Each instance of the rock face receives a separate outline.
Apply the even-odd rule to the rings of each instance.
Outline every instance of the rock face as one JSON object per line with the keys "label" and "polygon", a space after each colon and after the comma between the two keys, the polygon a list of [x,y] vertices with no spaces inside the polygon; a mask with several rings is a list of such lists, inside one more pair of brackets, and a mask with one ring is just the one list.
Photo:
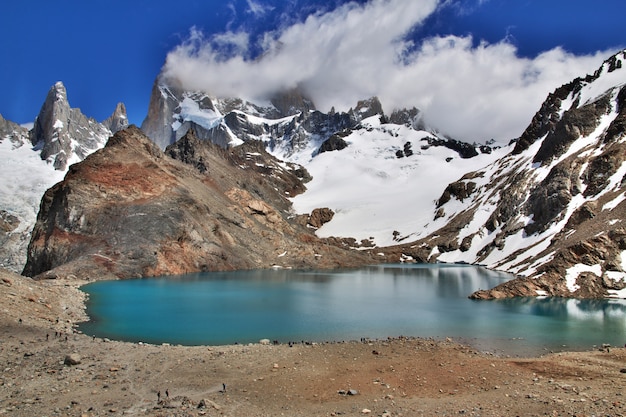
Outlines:
{"label": "rock face", "polygon": [[108,118],[102,121],[102,125],[109,129],[113,134],[128,127],[129,126],[125,105],[122,103],[118,103],[112,115]]}
{"label": "rock face", "polygon": [[51,88],[31,130],[6,120],[0,116],[0,150],[3,160],[0,170],[3,185],[0,189],[0,210],[5,227],[0,227],[0,265],[15,271],[23,270],[26,260],[26,250],[42,196],[47,189],[61,180],[69,164],[80,161],[89,154],[102,147],[114,131],[125,128],[128,124],[124,104],[119,104],[111,117],[100,123],[83,115],[79,109],[71,109],[64,86],[60,81]]}
{"label": "rock face", "polygon": [[248,143],[229,151],[206,141],[197,140],[192,130],[164,153],[138,129],[132,126],[112,136],[104,148],[71,167],[64,180],[46,192],[28,250],[28,258],[24,271],[24,275],[40,277],[64,277],[70,275],[88,279],[141,277],[207,271],[273,267],[332,267],[362,264],[369,256],[326,245],[306,228],[306,220],[291,215],[288,197],[303,191],[301,166],[281,163],[267,154],[260,143]]}
{"label": "rock face", "polygon": [[481,264],[518,274],[519,278],[491,290],[475,293],[476,298],[547,295],[573,297],[625,297],[626,279],[626,223],[625,183],[626,139],[626,70],[622,69],[622,63],[626,58],[625,50],[607,60],[593,75],[574,80],[550,94],[510,154],[482,170],[467,174],[457,182],[449,185],[434,209],[433,218],[443,226],[434,234],[404,249],[418,259]]}
{"label": "rock face", "polygon": [[231,147],[250,140],[263,140],[269,149],[277,149],[280,154],[288,156],[310,145],[317,147],[322,142],[336,132],[355,126],[360,119],[346,113],[335,113],[325,114],[316,110],[313,102],[297,90],[292,90],[275,95],[268,105],[262,106],[236,98],[217,99],[205,93],[185,91],[178,87],[176,82],[158,77],[153,87],[148,114],[140,127],[157,145],[163,149],[178,140],[192,128],[199,139],[208,140],[223,147]]}
{"label": "rock face", "polygon": [[9,140],[19,146],[28,138],[28,129],[17,124],[9,120],[4,119],[0,113],[0,141],[5,140]]}
{"label": "rock face", "polygon": [[50,90],[30,133],[31,141],[36,150],[40,152],[41,159],[52,163],[56,170],[65,170],[70,163],[79,161],[95,150],[102,147],[110,135],[115,131],[110,128],[118,130],[128,125],[124,106],[120,104],[112,116],[106,120],[106,125],[98,123],[82,114],[79,109],[70,108],[65,87],[62,82],[57,82]]}
{"label": "rock face", "polygon": [[[344,149],[348,145],[342,138],[354,130],[362,129],[361,120],[377,116],[383,124],[389,122],[377,97],[359,101],[354,108],[344,112],[331,111],[326,114],[316,109],[313,102],[296,89],[276,94],[269,103],[262,106],[237,98],[215,98],[204,92],[184,91],[176,81],[159,76],[153,87],[148,114],[140,128],[162,149],[177,141],[189,130],[194,130],[198,139],[210,141],[223,147],[232,147],[247,141],[263,141],[270,152],[282,159],[297,160],[328,151]],[[419,117],[419,112],[416,108],[395,110],[392,115],[393,123],[407,125],[414,129],[424,129]],[[477,155],[475,146],[439,137],[431,146],[446,146],[457,151],[463,158]]]}

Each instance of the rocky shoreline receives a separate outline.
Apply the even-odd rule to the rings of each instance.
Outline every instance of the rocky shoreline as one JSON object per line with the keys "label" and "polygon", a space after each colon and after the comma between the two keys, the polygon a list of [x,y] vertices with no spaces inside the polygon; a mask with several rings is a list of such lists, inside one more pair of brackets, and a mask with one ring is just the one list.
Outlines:
{"label": "rocky shoreline", "polygon": [[126,415],[149,416],[338,416],[342,415],[409,416],[450,415],[490,416],[513,415],[626,415],[626,399],[622,389],[626,378],[626,349],[609,347],[583,352],[565,352],[532,358],[498,356],[452,341],[400,337],[386,340],[284,345],[262,344],[190,347],[119,342],[95,338],[74,332],[74,326],[86,318],[84,307],[85,295],[77,288],[85,282],[56,280],[37,281],[2,270],[0,274],[1,329],[0,360],[4,364],[0,380],[0,415],[23,416],[107,416]]}

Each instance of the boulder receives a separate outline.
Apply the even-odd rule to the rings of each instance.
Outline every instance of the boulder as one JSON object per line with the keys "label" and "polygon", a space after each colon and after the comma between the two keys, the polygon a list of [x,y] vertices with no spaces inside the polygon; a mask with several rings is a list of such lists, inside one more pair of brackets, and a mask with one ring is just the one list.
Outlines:
{"label": "boulder", "polygon": [[81,364],[82,359],[80,355],[76,353],[71,353],[67,355],[66,355],[64,359],[64,364],[68,366],[73,366]]}

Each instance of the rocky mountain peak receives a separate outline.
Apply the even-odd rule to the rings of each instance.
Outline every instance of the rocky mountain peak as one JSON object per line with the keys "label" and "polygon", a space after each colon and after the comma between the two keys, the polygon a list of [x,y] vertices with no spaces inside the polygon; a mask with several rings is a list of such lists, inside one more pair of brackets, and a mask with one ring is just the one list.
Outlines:
{"label": "rocky mountain peak", "polygon": [[5,119],[0,113],[0,142],[5,139],[8,139],[15,143],[19,146],[28,138],[28,128],[23,127],[16,123]]}
{"label": "rocky mountain peak", "polygon": [[115,110],[111,116],[103,121],[102,124],[112,132],[110,133],[115,133],[128,127],[129,124],[125,105],[121,102],[116,105]]}
{"label": "rocky mountain peak", "polygon": [[299,113],[307,113],[310,111],[315,110],[315,106],[312,100],[304,95],[300,89],[294,88],[275,95],[271,100],[272,105],[281,113],[281,117],[290,116]]}
{"label": "rocky mountain peak", "polygon": [[[41,159],[53,164],[55,169],[63,171],[70,163],[79,161],[95,150],[102,147],[111,134],[111,130],[93,119],[87,117],[78,109],[71,108],[67,97],[67,91],[62,82],[57,82],[51,87],[36,119],[33,128],[30,133],[30,140],[36,150],[40,152]],[[125,117],[125,109],[123,105],[119,105],[109,122],[111,126],[121,127],[124,123],[120,120]]]}
{"label": "rocky mountain peak", "polygon": [[378,97],[375,96],[368,99],[358,101],[356,107],[350,112],[357,121],[365,119],[369,117],[377,115],[384,116],[382,105]]}
{"label": "rocky mountain peak", "polygon": [[389,122],[394,124],[405,125],[411,127],[416,130],[426,130],[424,123],[423,123],[420,110],[415,107],[408,109],[405,108],[401,109],[395,109],[392,113],[389,118]]}
{"label": "rocky mountain peak", "polygon": [[528,148],[539,139],[546,137],[547,139],[535,158],[535,162],[547,161],[568,146],[578,134],[588,135],[596,120],[608,110],[607,106],[611,96],[623,86],[626,81],[626,70],[622,70],[622,63],[626,58],[626,50],[619,52],[608,59],[592,74],[577,78],[570,82],[563,85],[548,95],[538,112],[534,116],[530,124],[517,141],[513,154],[519,154]]}

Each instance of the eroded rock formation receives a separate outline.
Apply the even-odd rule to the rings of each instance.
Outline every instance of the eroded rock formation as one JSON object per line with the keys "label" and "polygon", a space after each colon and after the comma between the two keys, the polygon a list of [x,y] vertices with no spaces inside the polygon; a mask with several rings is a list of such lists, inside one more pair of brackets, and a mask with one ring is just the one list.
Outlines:
{"label": "eroded rock formation", "polygon": [[303,191],[301,166],[281,164],[263,150],[263,146],[252,143],[229,150],[196,139],[191,131],[166,154],[134,126],[115,134],[104,148],[71,167],[65,179],[45,193],[29,247],[24,275],[50,278],[71,275],[89,279],[141,277],[207,271],[280,267],[335,267],[362,264],[368,256],[325,244],[306,227],[306,220],[292,215],[287,196]]}

